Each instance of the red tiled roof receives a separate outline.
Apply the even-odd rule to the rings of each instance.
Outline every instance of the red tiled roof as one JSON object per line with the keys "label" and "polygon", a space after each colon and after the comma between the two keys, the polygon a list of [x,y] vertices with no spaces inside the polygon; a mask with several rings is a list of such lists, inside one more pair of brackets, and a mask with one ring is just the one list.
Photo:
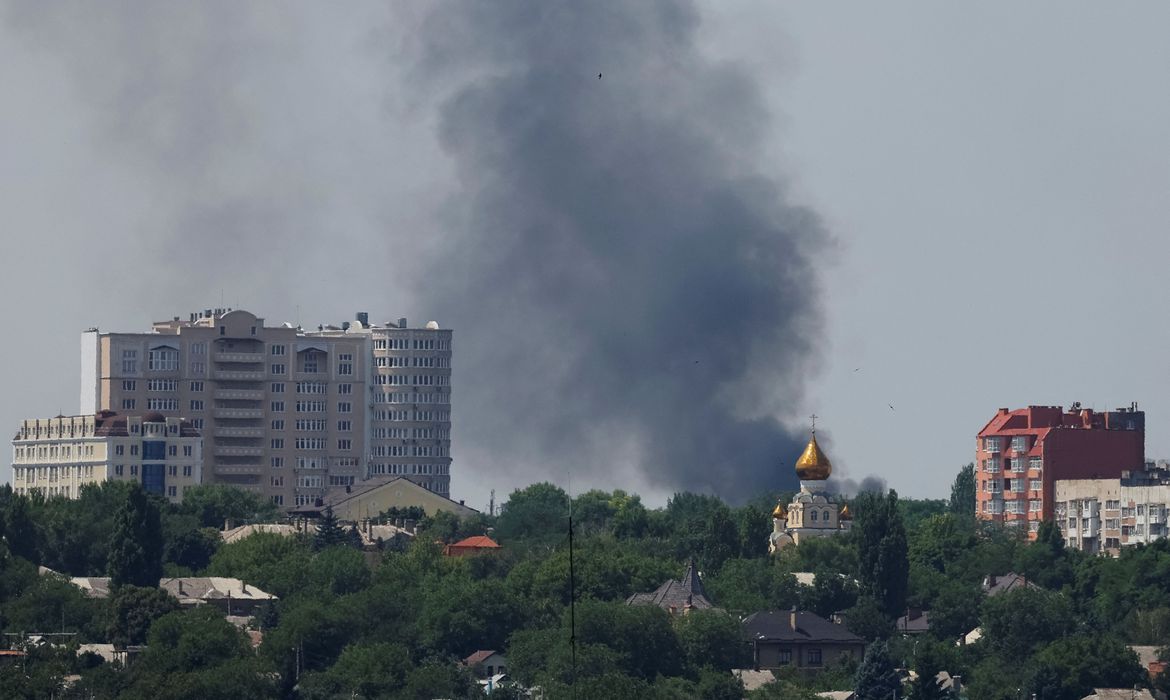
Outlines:
{"label": "red tiled roof", "polygon": [[465,539],[454,544],[450,547],[473,548],[499,548],[501,546],[486,536],[474,536]]}
{"label": "red tiled roof", "polygon": [[494,650],[479,650],[464,659],[464,665],[470,667],[474,666],[481,663],[491,656],[496,653]]}

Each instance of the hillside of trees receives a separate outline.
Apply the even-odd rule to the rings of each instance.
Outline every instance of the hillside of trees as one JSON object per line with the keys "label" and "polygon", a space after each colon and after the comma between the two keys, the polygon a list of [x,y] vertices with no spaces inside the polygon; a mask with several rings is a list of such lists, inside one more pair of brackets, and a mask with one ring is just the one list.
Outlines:
{"label": "hillside of trees", "polygon": [[[855,527],[846,535],[812,541],[772,557],[765,548],[778,493],[736,508],[708,495],[677,493],[663,509],[646,508],[633,493],[590,491],[573,498],[575,611],[570,615],[567,494],[553,484],[536,484],[512,493],[501,516],[460,519],[444,514],[423,520],[414,542],[400,550],[361,551],[354,533],[331,521],[316,536],[259,534],[225,545],[217,532],[224,522],[276,521],[279,513],[245,493],[221,486],[198,487],[177,507],[119,482],[85,488],[79,500],[28,498],[0,489],[0,626],[11,643],[23,633],[73,633],[30,648],[26,660],[0,663],[0,698],[479,698],[484,694],[458,660],[482,648],[507,652],[510,677],[526,687],[541,686],[547,698],[743,698],[744,691],[729,669],[750,667],[750,653],[739,632],[739,617],[758,610],[800,608],[825,617],[843,611],[851,629],[871,643],[865,656],[812,675],[789,674],[746,697],[806,700],[821,690],[858,690],[861,697],[946,698],[929,680],[941,669],[962,677],[970,700],[1011,700],[1034,693],[1042,700],[1078,700],[1093,688],[1150,685],[1128,644],[1170,645],[1170,542],[1128,549],[1117,559],[1088,557],[1066,549],[1058,531],[1046,524],[1033,544],[1016,532],[976,524],[970,466],[959,473],[951,500],[902,500],[894,494],[863,493],[850,501]],[[186,610],[152,584],[162,575],[235,576],[280,598],[262,607],[251,623],[264,637],[254,649],[246,633],[209,606]],[[625,606],[625,598],[681,576],[688,560],[696,561],[709,596],[720,609],[673,616],[658,608]],[[443,557],[441,544],[487,532],[504,547],[494,554],[464,558]],[[95,642],[146,646],[125,668],[76,651],[76,645]],[[68,576],[112,576],[116,587],[108,599],[87,598],[64,577],[38,573],[38,565]],[[986,574],[1020,573],[1038,585],[986,599],[979,588]],[[931,631],[911,638],[897,633],[893,621],[910,606],[930,610]],[[799,586],[793,572],[816,572],[815,586]],[[912,669],[919,679],[903,688],[896,669]],[[980,641],[959,647],[955,641],[980,626]],[[515,689],[499,688],[492,698],[520,697]],[[575,621],[575,650],[570,644],[570,620]]]}

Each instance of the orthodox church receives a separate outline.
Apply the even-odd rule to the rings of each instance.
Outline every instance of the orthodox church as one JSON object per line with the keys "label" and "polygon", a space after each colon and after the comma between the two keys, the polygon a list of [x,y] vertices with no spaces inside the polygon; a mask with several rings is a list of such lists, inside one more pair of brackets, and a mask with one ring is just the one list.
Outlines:
{"label": "orthodox church", "polygon": [[800,490],[787,505],[778,502],[773,512],[773,531],[769,536],[769,552],[774,553],[788,546],[799,545],[804,538],[831,536],[849,530],[852,524],[852,518],[847,505],[840,505],[835,497],[825,491],[826,481],[832,473],[831,462],[816,441],[814,426],[810,440],[795,467],[801,486]]}

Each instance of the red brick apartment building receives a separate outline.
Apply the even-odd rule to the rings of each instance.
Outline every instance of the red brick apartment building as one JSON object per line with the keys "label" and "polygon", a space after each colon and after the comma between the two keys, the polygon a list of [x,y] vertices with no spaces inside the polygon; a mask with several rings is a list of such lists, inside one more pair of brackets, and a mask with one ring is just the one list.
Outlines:
{"label": "red brick apartment building", "polygon": [[1100,413],[1075,404],[1067,411],[1058,406],[1036,406],[1015,410],[1001,408],[978,434],[976,458],[977,518],[1021,525],[1026,522],[1032,540],[1041,521],[1053,519],[1054,483],[1061,479],[1119,478],[1124,471],[1140,471],[1144,464],[1145,416],[1134,403],[1131,407]]}

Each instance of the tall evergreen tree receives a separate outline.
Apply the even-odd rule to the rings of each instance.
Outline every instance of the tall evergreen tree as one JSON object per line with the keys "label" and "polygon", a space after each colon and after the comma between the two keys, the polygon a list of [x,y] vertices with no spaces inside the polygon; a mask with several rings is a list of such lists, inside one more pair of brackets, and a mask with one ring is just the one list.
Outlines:
{"label": "tall evergreen tree", "polygon": [[855,686],[856,700],[895,700],[901,697],[902,684],[899,675],[890,656],[887,644],[883,640],[870,645],[855,675]]}
{"label": "tall evergreen tree", "polygon": [[969,463],[961,468],[952,485],[949,508],[952,513],[965,517],[974,517],[976,506],[976,486],[973,463]]}
{"label": "tall evergreen tree", "polygon": [[110,539],[108,569],[112,587],[119,587],[125,584],[151,588],[157,587],[162,576],[162,564],[164,544],[159,510],[140,486],[136,485],[127,492],[125,500],[115,514],[113,532]]}
{"label": "tall evergreen tree", "polygon": [[328,547],[346,544],[347,540],[345,529],[340,525],[339,520],[335,515],[331,506],[327,506],[318,525],[317,533],[314,538],[314,548],[320,550]]}

